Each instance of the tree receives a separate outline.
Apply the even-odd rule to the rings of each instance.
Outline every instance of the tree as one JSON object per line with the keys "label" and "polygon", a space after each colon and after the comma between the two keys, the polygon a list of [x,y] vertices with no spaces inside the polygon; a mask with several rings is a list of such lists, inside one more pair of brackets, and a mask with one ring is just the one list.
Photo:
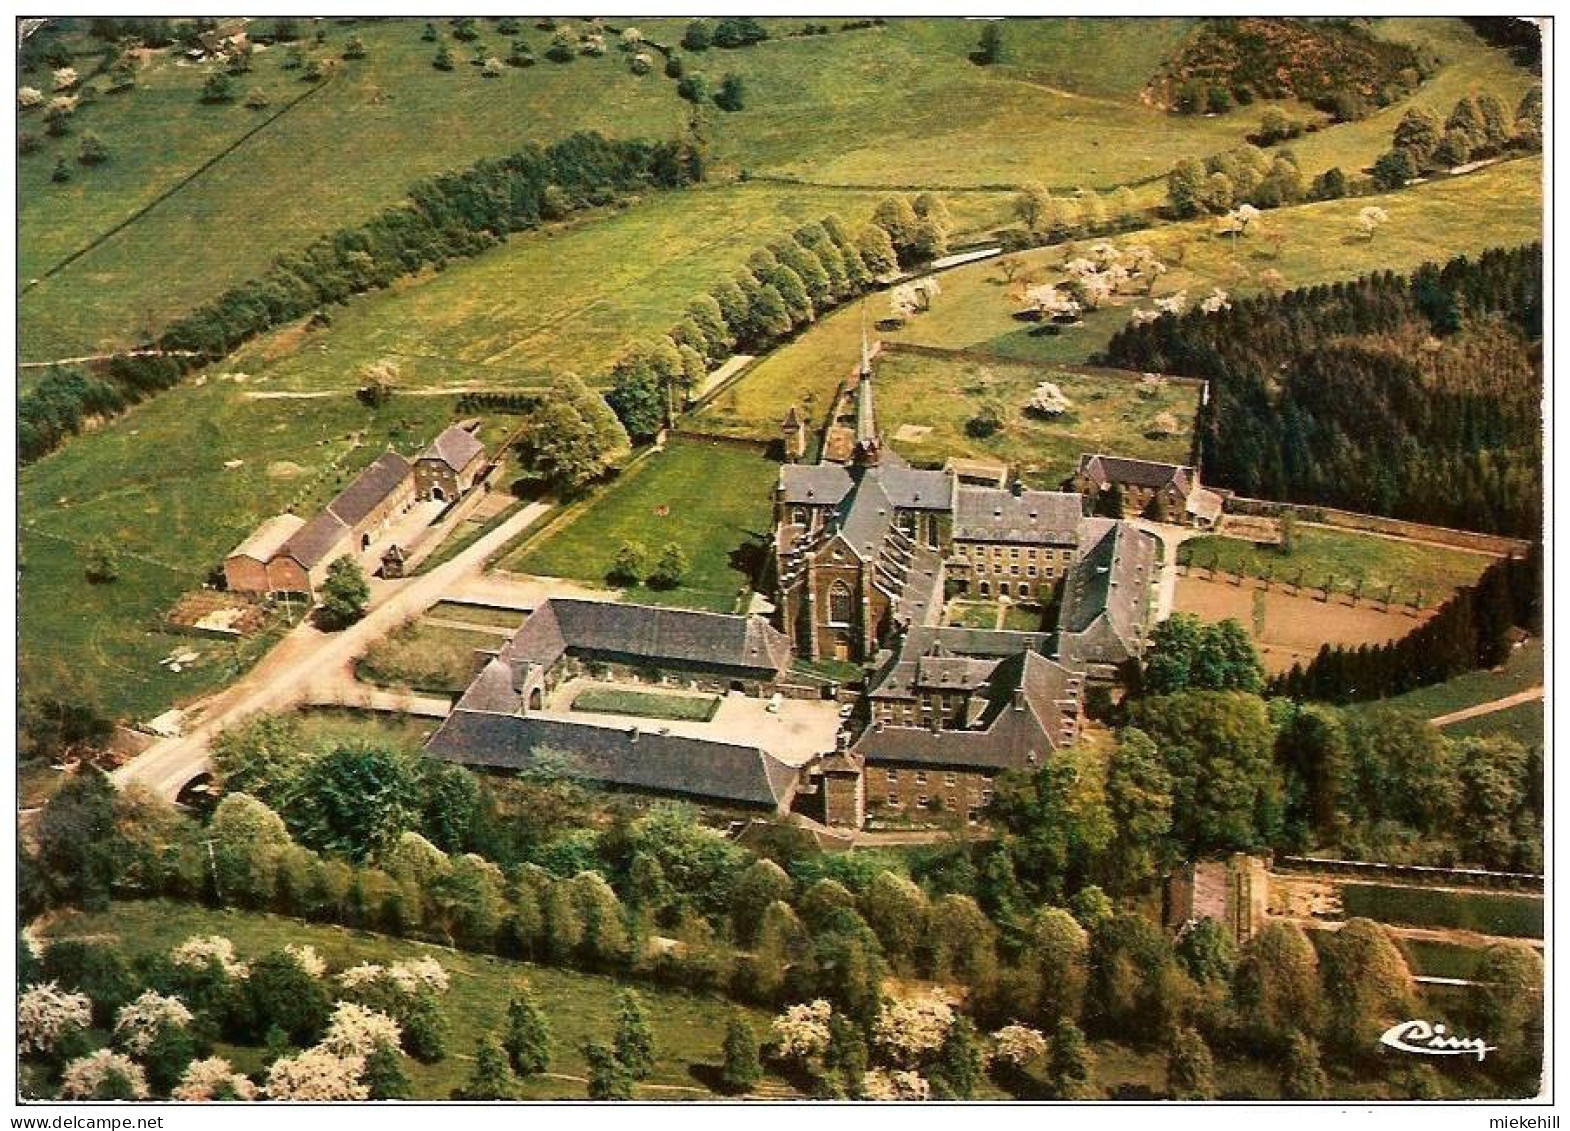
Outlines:
{"label": "tree", "polygon": [[530,465],[547,483],[569,495],[578,493],[606,473],[631,446],[627,433],[603,398],[589,389],[575,373],[558,374],[525,430],[521,446]]}
{"label": "tree", "polygon": [[414,1098],[412,1085],[403,1067],[403,1056],[398,1047],[379,1043],[365,1056],[362,1078],[368,1092],[367,1098],[371,1100],[410,1100]]}
{"label": "tree", "polygon": [[1209,191],[1204,167],[1197,159],[1187,158],[1178,162],[1168,174],[1167,183],[1167,196],[1170,209],[1175,217],[1183,219],[1197,216],[1205,206]]}
{"label": "tree", "polygon": [[361,619],[367,610],[370,599],[370,587],[364,571],[352,556],[345,555],[336,559],[329,565],[321,593],[319,608],[323,626],[331,630],[345,628]]}
{"label": "tree", "polygon": [[1282,1066],[1280,1086],[1283,1097],[1290,1100],[1321,1100],[1329,1097],[1329,1081],[1321,1063],[1318,1044],[1302,1032],[1297,1030],[1289,1038]]}
{"label": "tree", "polygon": [[1386,152],[1377,159],[1372,168],[1372,174],[1375,185],[1379,188],[1386,190],[1399,189],[1419,174],[1419,166],[1411,151],[1403,148],[1397,148]]}
{"label": "tree", "polygon": [[1150,736],[1135,728],[1122,730],[1108,766],[1106,786],[1107,802],[1114,830],[1111,861],[1113,872],[1120,884],[1132,889],[1155,878],[1164,862],[1166,840],[1172,826],[1173,780]]}
{"label": "tree", "polygon": [[502,1041],[512,1069],[520,1078],[545,1072],[549,1066],[551,1043],[551,1032],[548,1020],[527,987],[522,987],[509,1001],[506,1031]]}
{"label": "tree", "polygon": [[116,827],[116,790],[105,773],[89,765],[69,776],[42,809],[34,828],[37,858],[57,899],[79,903],[92,910],[107,906],[112,884],[120,872],[124,842]]}
{"label": "tree", "polygon": [[583,1053],[588,1069],[587,1095],[590,1100],[601,1101],[631,1100],[632,1096],[633,1080],[613,1050],[603,1043],[589,1042],[583,1046]]}
{"label": "tree", "polygon": [[1093,1083],[1095,1064],[1094,1054],[1089,1050],[1083,1033],[1073,1021],[1065,1017],[1059,1021],[1053,1035],[1047,1072],[1049,1087],[1054,1098],[1062,1100],[1083,1100],[1101,1098],[1101,1092]]}
{"label": "tree", "polygon": [[78,159],[82,165],[94,166],[110,160],[110,151],[99,136],[89,130],[81,135]]}
{"label": "tree", "polygon": [[209,824],[212,876],[216,896],[220,901],[255,908],[268,908],[274,893],[279,851],[292,843],[283,819],[276,812],[243,792],[225,794],[214,811]]}
{"label": "tree", "polygon": [[974,1025],[968,1017],[958,1016],[953,1020],[936,1055],[936,1061],[930,1073],[930,1081],[935,1093],[945,1098],[968,1100],[973,1098],[976,1086],[982,1077],[984,1058]]}
{"label": "tree", "polygon": [[1441,139],[1443,128],[1437,115],[1423,107],[1412,107],[1406,111],[1394,132],[1393,145],[1395,149],[1408,151],[1419,168],[1426,166]]}
{"label": "tree", "polygon": [[722,77],[719,89],[714,94],[713,101],[719,108],[728,112],[740,111],[744,108],[745,90],[743,79],[738,74],[727,72]]}
{"label": "tree", "polygon": [[1329,938],[1322,954],[1327,1037],[1341,1054],[1354,1061],[1376,1055],[1378,1036],[1392,1025],[1415,1016],[1416,1003],[1411,973],[1399,948],[1383,926],[1365,918],[1351,918]]}
{"label": "tree", "polygon": [[360,60],[365,58],[367,53],[364,43],[358,35],[349,35],[341,56],[346,60]]}
{"label": "tree", "polygon": [[926,896],[916,884],[886,869],[874,877],[860,900],[862,913],[880,941],[885,957],[898,971],[911,969],[917,947],[926,933],[929,911]]}
{"label": "tree", "polygon": [[615,1057],[632,1080],[646,1079],[652,1070],[655,1062],[655,1053],[653,1037],[640,997],[634,990],[623,990],[618,997],[617,1027],[614,1039]]}
{"label": "tree", "polygon": [[1005,53],[1002,24],[994,21],[986,24],[981,31],[977,50],[973,58],[979,65],[993,65],[1004,61]]}
{"label": "tree", "polygon": [[1045,1028],[1053,1028],[1062,1020],[1077,1021],[1083,1006],[1089,970],[1089,936],[1067,911],[1061,908],[1047,907],[1038,912],[1032,923],[1027,956],[1038,975],[1041,988],[1038,1016]]}
{"label": "tree", "polygon": [[865,224],[858,230],[855,246],[867,271],[873,276],[881,277],[895,272],[899,266],[898,254],[889,232],[876,223]]}
{"label": "tree", "polygon": [[248,1013],[250,1036],[257,1037],[275,1026],[297,1046],[303,1047],[313,1045],[327,1028],[332,1007],[322,981],[306,970],[297,956],[282,950],[274,950],[251,963],[249,973],[241,985]]}
{"label": "tree", "polygon": [[1179,935],[1175,953],[1195,983],[1227,985],[1232,978],[1237,961],[1237,946],[1228,932],[1217,920],[1208,917],[1199,920]]}
{"label": "tree", "polygon": [[108,584],[117,581],[120,575],[119,554],[111,543],[103,539],[96,539],[87,546],[84,575],[91,584]]}
{"label": "tree", "polygon": [[453,71],[455,64],[454,57],[448,45],[444,42],[439,44],[432,61],[432,66],[436,69],[442,71]]}
{"label": "tree", "polygon": [[707,50],[712,43],[712,31],[707,20],[703,19],[695,19],[688,24],[684,32],[681,44],[685,50],[697,52]]}
{"label": "tree", "polygon": [[1208,1046],[1196,1030],[1187,1027],[1177,1030],[1172,1039],[1167,1062],[1167,1089],[1173,1099],[1206,1101],[1215,1099],[1217,1091],[1214,1075],[1214,1063]]}
{"label": "tree", "polygon": [[1524,94],[1517,108],[1514,122],[1516,142],[1531,151],[1542,147],[1542,88],[1534,86]]}
{"label": "tree", "polygon": [[745,1018],[739,1012],[733,1011],[728,1018],[722,1049],[723,1061],[720,1076],[723,1089],[730,1094],[743,1094],[755,1086],[762,1076],[757,1040]]}
{"label": "tree", "polygon": [[420,801],[419,763],[403,752],[365,742],[339,744],[310,762],[301,774],[299,794],[284,814],[299,841],[309,847],[359,861],[384,852],[416,824]]}
{"label": "tree", "polygon": [[466,1084],[457,1098],[474,1101],[502,1101],[518,1099],[518,1082],[501,1048],[493,1036],[483,1034],[478,1041],[474,1067]]}
{"label": "tree", "polygon": [[1195,615],[1179,613],[1159,624],[1153,632],[1147,653],[1143,687],[1150,694],[1167,695],[1186,690],[1237,690],[1257,692],[1263,688],[1263,666],[1244,628],[1232,618],[1218,623],[1203,623]]}
{"label": "tree", "polygon": [[777,901],[788,901],[793,894],[795,885],[786,872],[771,860],[759,859],[750,864],[736,879],[730,898],[730,907],[733,930],[738,941],[746,947],[755,941],[768,908]]}
{"label": "tree", "polygon": [[647,550],[641,543],[629,540],[622,542],[615,555],[609,579],[616,583],[627,584],[636,584],[642,576],[647,558]]}
{"label": "tree", "polygon": [[1530,1080],[1536,1079],[1543,1066],[1544,1020],[1544,965],[1542,955],[1532,946],[1522,943],[1504,943],[1491,946],[1486,950],[1475,974],[1474,1023],[1498,1049],[1497,1063],[1507,1072],[1520,1074]]}
{"label": "tree", "polygon": [[1281,1047],[1296,1029],[1315,1030],[1321,1015],[1321,996],[1317,952],[1300,926],[1280,920],[1269,922],[1243,946],[1233,977],[1233,999],[1246,1032],[1260,1045]]}
{"label": "tree", "polygon": [[646,580],[651,587],[662,589],[673,589],[680,585],[688,570],[689,566],[687,557],[680,545],[674,542],[668,542],[661,550]]}
{"label": "tree", "polygon": [[234,86],[232,78],[226,73],[216,72],[207,77],[204,83],[201,98],[201,102],[211,104],[225,103],[233,100],[234,94]]}

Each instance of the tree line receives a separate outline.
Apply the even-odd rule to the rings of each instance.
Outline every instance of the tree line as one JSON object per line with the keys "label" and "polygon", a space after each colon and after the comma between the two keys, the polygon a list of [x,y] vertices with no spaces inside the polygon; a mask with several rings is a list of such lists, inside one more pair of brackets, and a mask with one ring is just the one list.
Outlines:
{"label": "tree line", "polygon": [[953,222],[942,197],[928,191],[913,198],[896,194],[880,201],[869,220],[853,227],[836,215],[829,215],[750,253],[744,268],[696,298],[666,334],[636,345],[613,365],[607,399],[634,442],[648,441],[670,422],[713,367],[736,353],[763,353],[836,307],[860,295],[903,268],[911,268],[945,254]]}
{"label": "tree line", "polygon": [[235,286],[216,299],[170,324],[152,344],[162,350],[192,352],[192,357],[118,357],[99,378],[76,377],[67,372],[21,396],[18,409],[22,459],[37,459],[79,428],[83,417],[121,408],[176,382],[185,370],[216,360],[262,332],[428,267],[441,270],[451,258],[474,256],[512,234],[642,190],[675,188],[699,179],[691,141],[610,140],[593,133],[579,133],[545,147],[533,145],[502,159],[484,160],[466,170],[426,179],[411,187],[406,199],[363,224],[321,236],[302,249],[283,253],[263,275]]}
{"label": "tree line", "polygon": [[1426,622],[1403,638],[1380,645],[1365,644],[1356,648],[1323,646],[1317,656],[1306,665],[1298,664],[1271,682],[1270,692],[1295,699],[1345,703],[1385,698],[1444,681],[1466,672],[1499,666],[1509,654],[1513,628],[1542,634],[1542,546],[1536,542],[1526,556],[1509,558],[1492,564],[1475,584],[1461,588]]}
{"label": "tree line", "polygon": [[1538,243],[1422,267],[1408,277],[1389,273],[1234,301],[1228,309],[1170,314],[1117,332],[1104,355],[1111,365],[1207,378],[1212,394],[1201,410],[1195,446],[1208,480],[1247,495],[1331,506],[1441,525],[1533,537],[1541,527],[1541,421],[1542,253]]}
{"label": "tree line", "polygon": [[1418,176],[1448,170],[1475,160],[1493,158],[1512,153],[1538,151],[1542,146],[1542,89],[1534,86],[1522,97],[1513,115],[1492,91],[1465,95],[1456,103],[1449,117],[1442,121],[1434,111],[1421,106],[1408,109],[1393,131],[1392,147],[1376,160],[1372,169],[1373,184],[1381,190],[1397,189]]}

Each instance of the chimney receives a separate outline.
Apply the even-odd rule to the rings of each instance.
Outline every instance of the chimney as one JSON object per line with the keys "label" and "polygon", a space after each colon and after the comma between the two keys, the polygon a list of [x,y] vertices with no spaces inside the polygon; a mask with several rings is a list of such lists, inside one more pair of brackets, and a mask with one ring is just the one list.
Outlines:
{"label": "chimney", "polygon": [[1023,687],[1016,687],[1012,693],[1012,708],[1017,711],[1023,710],[1025,705],[1024,698]]}
{"label": "chimney", "polygon": [[1021,479],[1016,478],[1011,485],[1011,493],[1016,498],[1021,498],[1024,491],[1024,485]]}
{"label": "chimney", "polygon": [[634,725],[628,732],[630,742],[637,743],[639,738],[640,731],[638,727]]}

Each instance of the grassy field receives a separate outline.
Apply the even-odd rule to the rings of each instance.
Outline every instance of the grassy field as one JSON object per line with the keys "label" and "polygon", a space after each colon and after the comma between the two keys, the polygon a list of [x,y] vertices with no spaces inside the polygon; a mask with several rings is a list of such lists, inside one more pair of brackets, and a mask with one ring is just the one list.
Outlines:
{"label": "grassy field", "polygon": [[[228,682],[256,653],[258,645],[197,644],[211,658],[173,674],[156,662],[192,640],[159,632],[158,620],[181,592],[200,587],[225,554],[264,518],[290,507],[308,516],[390,443],[409,453],[424,445],[451,418],[450,398],[409,398],[372,411],[351,398],[324,401],[252,400],[232,383],[215,379],[156,398],[24,470],[20,478],[20,655],[24,684],[79,687],[113,713],[143,718]],[[122,576],[113,584],[93,586],[84,580],[82,550],[95,539],[105,539],[119,551]]]}
{"label": "grassy field", "polygon": [[1440,603],[1455,589],[1474,582],[1494,559],[1489,556],[1456,549],[1398,541],[1358,532],[1298,524],[1292,553],[1230,537],[1206,536],[1186,541],[1179,550],[1180,564],[1250,577],[1292,582],[1301,574],[1304,587],[1322,589],[1328,579],[1334,578],[1333,591],[1348,594],[1355,592],[1360,581],[1362,599],[1383,602],[1388,588],[1395,604],[1416,602],[1420,594],[1423,608]]}
{"label": "grassy field", "polygon": [[437,694],[459,694],[466,688],[478,668],[477,651],[495,652],[506,640],[499,634],[415,622],[398,629],[374,643],[356,663],[356,674],[362,680],[385,687]]}
{"label": "grassy field", "polygon": [[[573,370],[591,381],[604,380],[607,369],[635,341],[667,331],[691,301],[741,268],[752,251],[810,221],[835,212],[854,224],[869,218],[880,194],[752,184],[708,187],[650,196],[624,209],[607,209],[573,223],[519,235],[483,255],[355,299],[335,312],[332,329],[306,334],[293,325],[258,339],[229,359],[229,366],[263,377],[277,390],[352,392],[365,365],[386,358],[398,363],[400,387],[534,388],[544,386],[557,371]],[[1003,196],[957,197],[957,224],[985,227],[1002,214]]]}
{"label": "grassy field", "polygon": [[603,584],[612,570],[616,551],[626,539],[641,542],[653,559],[671,541],[683,548],[690,566],[680,586],[667,590],[639,586],[626,590],[627,600],[731,612],[766,549],[778,465],[760,453],[727,444],[677,440],[666,451],[642,462],[609,486],[567,524],[530,543],[501,563],[504,569]]}
{"label": "grassy field", "polygon": [[1498,735],[1510,738],[1526,747],[1544,747],[1546,721],[1544,703],[1540,701],[1522,704],[1444,726],[1444,733],[1452,737],[1475,737],[1484,738]]}
{"label": "grassy field", "polygon": [[[1121,246],[1146,245],[1171,268],[1155,289],[1158,296],[1184,291],[1196,302],[1217,285],[1239,296],[1259,290],[1259,275],[1276,270],[1287,287],[1310,285],[1376,270],[1408,270],[1426,261],[1542,238],[1542,159],[1533,157],[1500,164],[1469,175],[1381,196],[1296,206],[1267,212],[1263,223],[1285,237],[1279,246],[1260,236],[1237,243],[1211,234],[1208,222],[1169,225],[1125,235],[1111,242]],[[1082,363],[1092,358],[1127,321],[1134,306],[1149,302],[1132,298],[1087,314],[1083,323],[1051,336],[1014,319],[1021,304],[993,259],[942,273],[941,290],[930,310],[910,319],[903,328],[878,331],[888,341],[951,348],[971,348],[1044,364]],[[773,436],[786,406],[812,394],[821,405],[856,362],[862,323],[858,306],[834,313],[756,365],[742,381],[716,399],[702,415],[705,425],[743,434]],[[1056,280],[1060,263],[1084,249],[1060,244],[1016,255],[1021,279]],[[1370,204],[1385,208],[1391,219],[1374,242],[1354,234],[1357,212]],[[865,304],[869,319],[881,319],[889,313],[882,299],[872,295]]]}
{"label": "grassy field", "polygon": [[1361,916],[1396,925],[1467,930],[1480,933],[1523,938],[1543,938],[1544,902],[1542,897],[1415,888],[1393,885],[1347,883],[1340,886],[1347,917]]}
{"label": "grassy field", "polygon": [[427,615],[433,618],[501,628],[516,629],[523,621],[525,614],[518,610],[454,601],[440,601],[428,610]]}
{"label": "grassy field", "polygon": [[416,751],[435,728],[437,720],[380,712],[365,712],[326,707],[304,709],[294,712],[292,716],[298,723],[304,745],[311,749],[358,742],[372,743],[410,752]]}
{"label": "grassy field", "polygon": [[594,687],[582,691],[572,701],[570,710],[680,721],[710,721],[718,709],[720,701],[717,696],[699,696],[660,694],[618,688]]}
{"label": "grassy field", "polygon": [[1409,965],[1413,973],[1426,976],[1470,979],[1476,971],[1484,953],[1477,948],[1423,939],[1399,939],[1398,944],[1406,953]]}
{"label": "grassy field", "polygon": [[[612,979],[466,953],[269,915],[209,909],[165,902],[115,904],[107,913],[67,915],[51,924],[50,936],[88,935],[123,939],[131,949],[149,952],[167,950],[192,935],[217,933],[231,939],[242,958],[253,958],[286,944],[310,944],[334,968],[430,955],[448,970],[453,985],[442,1001],[450,1027],[447,1059],[430,1066],[406,1059],[404,1066],[419,1099],[445,1099],[468,1079],[478,1038],[500,1033],[514,986],[526,980],[549,1019],[553,1032],[552,1076],[528,1081],[526,1099],[583,1098],[585,1068],[580,1048],[586,1040],[608,1040],[614,1035],[618,983]],[[649,1078],[635,1090],[639,1099],[682,1099],[709,1095],[692,1070],[719,1063],[725,1022],[732,1006],[719,998],[639,986],[654,1037],[656,1061]],[[221,1048],[241,1070],[256,1071],[260,1066],[261,1049]],[[756,1011],[744,1010],[756,1033],[763,1034],[768,1018]]]}
{"label": "grassy field", "polygon": [[1470,672],[1439,684],[1424,688],[1387,700],[1382,704],[1411,711],[1427,718],[1439,716],[1505,697],[1532,687],[1542,685],[1544,681],[1543,643],[1541,639],[1533,639],[1511,652],[1499,670]]}

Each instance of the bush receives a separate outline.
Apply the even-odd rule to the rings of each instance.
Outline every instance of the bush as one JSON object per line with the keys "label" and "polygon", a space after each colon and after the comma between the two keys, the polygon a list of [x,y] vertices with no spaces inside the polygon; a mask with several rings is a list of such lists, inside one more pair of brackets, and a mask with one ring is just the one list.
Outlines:
{"label": "bush", "polygon": [[991,404],[984,404],[965,424],[966,435],[974,439],[986,439],[998,433],[1003,427],[1002,417],[997,407]]}

